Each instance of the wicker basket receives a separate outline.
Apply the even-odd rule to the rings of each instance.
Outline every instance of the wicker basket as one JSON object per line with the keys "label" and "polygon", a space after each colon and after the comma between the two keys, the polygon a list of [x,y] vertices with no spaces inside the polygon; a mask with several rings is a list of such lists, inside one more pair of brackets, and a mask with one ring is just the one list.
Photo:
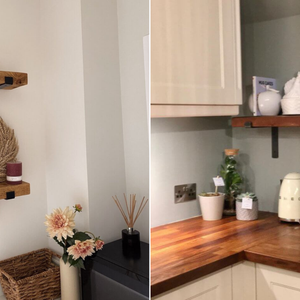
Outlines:
{"label": "wicker basket", "polygon": [[60,268],[52,262],[52,257],[55,256],[59,258],[61,257],[48,249],[42,249],[35,251],[0,261],[0,282],[4,293],[7,300],[45,300],[56,299],[60,297]]}

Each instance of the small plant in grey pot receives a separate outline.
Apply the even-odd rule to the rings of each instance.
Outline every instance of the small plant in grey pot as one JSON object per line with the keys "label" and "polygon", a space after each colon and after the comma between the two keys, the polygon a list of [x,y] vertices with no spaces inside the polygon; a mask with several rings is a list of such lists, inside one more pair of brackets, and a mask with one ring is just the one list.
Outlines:
{"label": "small plant in grey pot", "polygon": [[[236,201],[236,217],[238,220],[242,220],[246,221],[255,220],[258,218],[258,199],[254,193],[252,193],[246,192],[248,193],[243,193],[237,196]],[[243,198],[252,199],[252,208],[243,208]]]}

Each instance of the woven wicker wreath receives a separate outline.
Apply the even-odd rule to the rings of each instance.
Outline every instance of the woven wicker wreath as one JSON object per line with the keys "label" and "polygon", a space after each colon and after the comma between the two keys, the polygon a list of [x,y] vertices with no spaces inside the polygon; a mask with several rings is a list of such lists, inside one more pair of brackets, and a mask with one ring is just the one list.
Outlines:
{"label": "woven wicker wreath", "polygon": [[0,182],[2,182],[6,180],[6,166],[7,162],[16,161],[16,159],[18,152],[19,148],[17,140],[14,134],[14,130],[7,126],[7,125],[0,116]]}

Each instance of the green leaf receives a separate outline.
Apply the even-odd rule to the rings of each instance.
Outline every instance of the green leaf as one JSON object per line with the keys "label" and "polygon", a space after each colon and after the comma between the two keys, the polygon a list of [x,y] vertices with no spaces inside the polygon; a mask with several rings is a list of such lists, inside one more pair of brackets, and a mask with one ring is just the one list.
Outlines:
{"label": "green leaf", "polygon": [[77,264],[75,265],[77,268],[81,268],[85,270],[84,263],[82,259],[81,258],[77,260]]}
{"label": "green leaf", "polygon": [[68,245],[73,246],[71,245],[75,245],[75,241],[74,238],[68,237],[67,240]]}
{"label": "green leaf", "polygon": [[58,241],[57,237],[55,236],[53,239],[62,247],[63,247],[64,249],[65,245],[62,241]]}
{"label": "green leaf", "polygon": [[66,251],[62,256],[62,259],[64,262],[66,264],[68,260],[68,255]]}
{"label": "green leaf", "polygon": [[88,239],[91,239],[91,237],[87,234],[83,232],[76,232],[73,237],[74,240],[84,241]]}

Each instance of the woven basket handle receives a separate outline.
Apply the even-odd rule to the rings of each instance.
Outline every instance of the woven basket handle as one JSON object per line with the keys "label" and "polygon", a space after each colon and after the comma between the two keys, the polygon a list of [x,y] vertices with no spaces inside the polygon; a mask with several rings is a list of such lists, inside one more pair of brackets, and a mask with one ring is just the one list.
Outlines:
{"label": "woven basket handle", "polygon": [[4,280],[10,283],[11,285],[11,283],[16,284],[15,280],[10,277],[4,270],[0,270],[0,274],[3,280]]}

